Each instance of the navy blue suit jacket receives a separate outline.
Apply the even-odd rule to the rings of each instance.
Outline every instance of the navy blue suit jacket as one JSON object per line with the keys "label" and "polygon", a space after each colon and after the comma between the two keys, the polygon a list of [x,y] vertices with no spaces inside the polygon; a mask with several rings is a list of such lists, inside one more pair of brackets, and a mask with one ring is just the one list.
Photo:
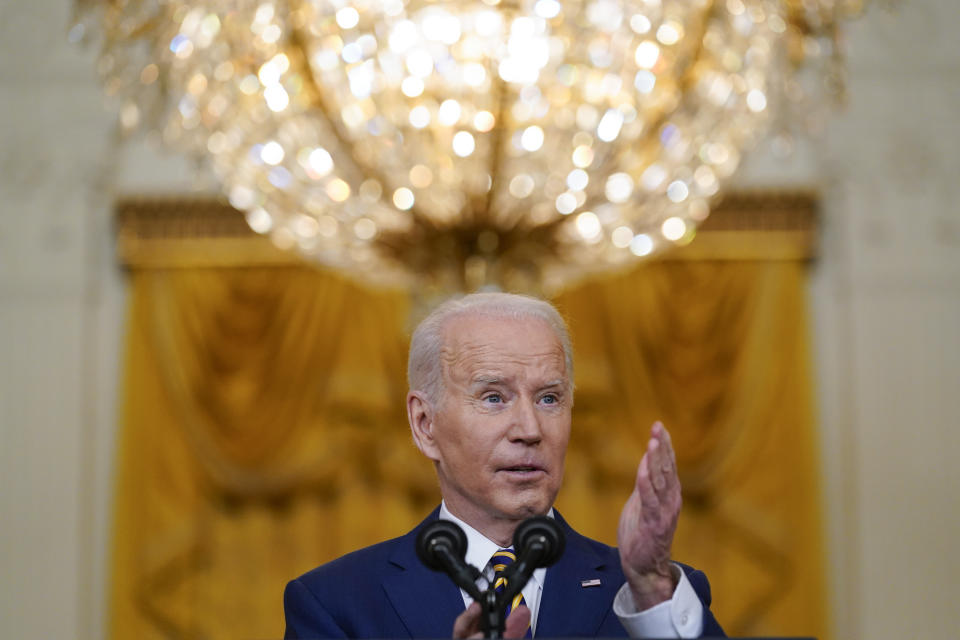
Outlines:
{"label": "navy blue suit jacket", "polygon": [[[287,638],[450,638],[455,618],[466,609],[459,588],[443,573],[427,569],[417,558],[414,543],[420,529],[438,517],[438,508],[407,535],[356,551],[319,567],[288,583],[284,596]],[[612,609],[615,593],[625,581],[617,549],[579,535],[556,513],[567,535],[566,549],[560,560],[548,569],[542,594],[536,632],[538,637],[625,637],[626,633]],[[722,636],[723,632],[710,611],[710,589],[704,574],[689,567],[682,567],[704,605],[704,636]],[[580,581],[598,579],[600,586],[582,587]]]}

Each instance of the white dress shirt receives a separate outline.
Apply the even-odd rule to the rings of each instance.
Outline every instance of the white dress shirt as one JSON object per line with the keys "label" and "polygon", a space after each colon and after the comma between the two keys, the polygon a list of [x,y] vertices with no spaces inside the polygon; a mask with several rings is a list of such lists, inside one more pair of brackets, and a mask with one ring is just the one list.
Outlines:
{"label": "white dress shirt", "polygon": [[[673,565],[674,572],[679,574],[678,584],[671,599],[644,611],[637,611],[628,585],[624,582],[614,599],[613,610],[631,638],[696,638],[701,634],[703,607],[685,574],[678,565]],[[489,564],[490,559],[501,547],[452,514],[442,501],[438,518],[456,523],[464,530],[468,542],[465,560],[468,564],[482,569],[483,574],[478,580],[477,585],[484,591],[493,577],[493,571]],[[531,613],[531,630],[535,636],[540,602],[547,568],[537,568],[521,592]],[[461,588],[461,594],[466,607],[473,599]],[[553,509],[547,515],[553,518]]]}

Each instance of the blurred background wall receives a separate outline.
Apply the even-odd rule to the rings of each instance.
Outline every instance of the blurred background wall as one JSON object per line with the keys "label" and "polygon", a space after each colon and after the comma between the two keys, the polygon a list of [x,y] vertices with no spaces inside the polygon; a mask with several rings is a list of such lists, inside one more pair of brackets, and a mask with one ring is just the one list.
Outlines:
{"label": "blurred background wall", "polygon": [[[953,32],[958,10],[953,0],[921,0],[889,10],[879,5],[849,27],[850,101],[818,139],[803,143],[788,160],[774,160],[762,150],[741,171],[740,186],[802,186],[822,193],[822,246],[810,287],[824,497],[827,576],[834,638],[954,636],[952,607],[960,565],[952,543],[960,534],[956,505],[960,474],[953,462],[960,455],[959,412],[954,396],[960,371],[960,215],[956,203],[960,188],[960,45]],[[71,8],[66,1],[39,0],[0,5],[2,147],[0,151],[0,540],[3,574],[0,578],[0,633],[5,637],[104,637],[107,629],[107,590],[119,370],[125,318],[124,279],[113,254],[110,217],[114,200],[122,194],[181,193],[213,187],[189,162],[119,139],[94,74],[94,54],[66,44]]]}

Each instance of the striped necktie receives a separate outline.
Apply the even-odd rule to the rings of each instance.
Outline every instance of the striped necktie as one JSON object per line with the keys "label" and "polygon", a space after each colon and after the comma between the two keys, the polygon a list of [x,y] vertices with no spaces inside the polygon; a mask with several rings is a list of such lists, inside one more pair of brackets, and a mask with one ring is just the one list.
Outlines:
{"label": "striped necktie", "polygon": [[[502,574],[516,559],[514,551],[511,547],[504,549],[500,549],[491,556],[490,564],[494,567],[494,588],[497,594],[503,593],[507,585],[507,581]],[[522,604],[527,605],[522,593],[517,593],[515,597],[509,602],[505,613],[505,617],[509,617],[510,613]],[[529,624],[524,638],[531,638],[532,636]]]}

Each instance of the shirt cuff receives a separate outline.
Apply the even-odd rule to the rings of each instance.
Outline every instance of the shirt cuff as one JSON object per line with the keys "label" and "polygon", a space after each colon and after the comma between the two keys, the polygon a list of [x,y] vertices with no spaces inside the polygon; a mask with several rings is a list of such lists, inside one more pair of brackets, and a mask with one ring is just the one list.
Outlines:
{"label": "shirt cuff", "polygon": [[631,638],[696,638],[701,635],[703,623],[703,605],[682,569],[674,563],[673,570],[679,573],[678,583],[671,599],[660,603],[643,611],[637,611],[629,586],[626,582],[619,590],[614,601],[613,610]]}

